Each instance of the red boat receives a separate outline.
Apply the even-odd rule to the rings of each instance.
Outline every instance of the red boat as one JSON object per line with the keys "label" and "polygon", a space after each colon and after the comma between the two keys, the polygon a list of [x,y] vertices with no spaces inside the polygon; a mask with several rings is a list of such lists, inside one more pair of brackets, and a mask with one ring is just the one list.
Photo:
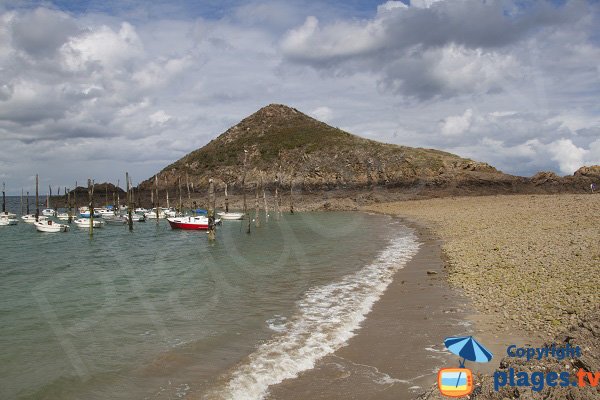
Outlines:
{"label": "red boat", "polygon": [[[197,230],[208,230],[208,218],[205,216],[189,216],[185,217],[166,218],[172,229]],[[215,224],[217,224],[221,221],[219,219],[215,220]]]}

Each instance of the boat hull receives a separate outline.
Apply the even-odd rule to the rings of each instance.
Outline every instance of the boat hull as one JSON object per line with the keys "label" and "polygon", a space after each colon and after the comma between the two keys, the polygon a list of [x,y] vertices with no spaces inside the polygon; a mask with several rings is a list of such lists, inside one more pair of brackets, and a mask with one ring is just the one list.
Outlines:
{"label": "boat hull", "polygon": [[193,230],[208,230],[208,219],[206,219],[206,222],[202,221],[194,221],[194,218],[187,219],[185,218],[167,218],[167,222],[168,221],[172,229]]}
{"label": "boat hull", "polygon": [[[36,222],[35,215],[31,214],[27,214],[29,215],[22,216],[21,218],[24,222],[32,224]],[[48,218],[42,215],[39,215],[38,218],[39,221],[44,221]]]}
{"label": "boat hull", "polygon": [[224,220],[240,220],[244,218],[244,213],[228,213],[225,212],[217,214]]}
{"label": "boat hull", "polygon": [[69,226],[68,225],[52,223],[52,221],[45,221],[43,222],[35,222],[34,225],[35,226],[37,231],[39,232],[50,233],[67,232],[69,228]]}
{"label": "boat hull", "polygon": [[[78,219],[73,222],[79,227],[82,228],[89,228],[90,226],[90,221],[92,220],[83,218],[82,219]],[[101,228],[104,226],[105,222],[101,220],[94,220],[93,223],[94,228]]]}

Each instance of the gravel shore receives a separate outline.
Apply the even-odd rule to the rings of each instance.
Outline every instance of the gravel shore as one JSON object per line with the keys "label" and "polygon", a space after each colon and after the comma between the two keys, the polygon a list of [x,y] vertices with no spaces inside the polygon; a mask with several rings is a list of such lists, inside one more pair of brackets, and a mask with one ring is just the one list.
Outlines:
{"label": "gravel shore", "polygon": [[449,282],[471,298],[478,312],[489,317],[500,331],[516,328],[542,340],[553,338],[567,327],[578,322],[593,310],[600,302],[600,195],[561,194],[557,195],[517,195],[431,199],[369,205],[365,209],[414,219],[425,222],[444,240],[443,249],[448,261]]}

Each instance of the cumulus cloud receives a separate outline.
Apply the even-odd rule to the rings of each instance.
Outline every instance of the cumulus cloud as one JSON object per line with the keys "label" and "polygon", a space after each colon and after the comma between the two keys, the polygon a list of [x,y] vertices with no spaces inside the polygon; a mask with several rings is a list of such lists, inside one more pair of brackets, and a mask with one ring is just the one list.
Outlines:
{"label": "cumulus cloud", "polygon": [[367,20],[337,21],[323,26],[315,16],[309,16],[302,25],[289,31],[281,42],[281,49],[288,60],[320,69],[349,73],[367,68],[380,74],[380,87],[425,100],[438,96],[454,96],[475,91],[479,93],[502,90],[503,83],[521,77],[524,69],[507,50],[507,46],[528,39],[532,33],[547,27],[555,27],[578,19],[583,15],[584,9],[570,3],[560,9],[541,2],[529,5],[526,14],[516,6],[509,6],[504,2],[485,2],[477,0],[436,1],[428,0],[411,2],[411,7],[396,1],[387,2],[378,7],[378,12],[374,18]]}
{"label": "cumulus cloud", "polygon": [[333,110],[330,108],[326,106],[320,106],[312,111],[310,114],[320,121],[326,122],[330,121],[333,115]]}
{"label": "cumulus cloud", "polygon": [[[385,0],[369,9],[362,3],[251,0],[196,8],[192,3],[142,2],[100,4],[83,12],[35,2],[0,7],[0,160],[10,188],[20,187],[34,171],[44,171],[53,184],[67,184],[73,179],[117,180],[126,169],[141,180],[198,147],[260,107],[272,102],[288,104],[324,121],[369,138],[405,145],[438,148],[487,162],[511,173],[527,175],[541,169],[569,173],[581,164],[598,163],[600,126],[597,108],[600,86],[600,51],[597,22],[600,13],[598,4],[574,1],[558,6],[552,2]],[[64,158],[70,159],[70,169],[62,166]]]}
{"label": "cumulus cloud", "polygon": [[456,135],[460,135],[466,131],[470,128],[473,116],[473,112],[472,109],[466,109],[463,115],[455,116],[450,116],[444,119],[441,124],[441,131],[443,135],[453,136]]}

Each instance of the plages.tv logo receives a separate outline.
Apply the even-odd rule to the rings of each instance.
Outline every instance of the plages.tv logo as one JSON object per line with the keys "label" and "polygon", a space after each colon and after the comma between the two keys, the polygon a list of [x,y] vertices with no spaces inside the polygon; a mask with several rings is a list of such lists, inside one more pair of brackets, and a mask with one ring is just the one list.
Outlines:
{"label": "plages.tv logo", "polygon": [[473,390],[473,378],[471,370],[465,367],[465,360],[476,362],[488,362],[493,358],[493,354],[471,336],[466,337],[449,337],[444,340],[445,347],[451,352],[462,358],[460,362],[459,368],[447,368],[441,369],[438,373],[438,387],[442,395],[450,397],[461,397],[469,395]]}

